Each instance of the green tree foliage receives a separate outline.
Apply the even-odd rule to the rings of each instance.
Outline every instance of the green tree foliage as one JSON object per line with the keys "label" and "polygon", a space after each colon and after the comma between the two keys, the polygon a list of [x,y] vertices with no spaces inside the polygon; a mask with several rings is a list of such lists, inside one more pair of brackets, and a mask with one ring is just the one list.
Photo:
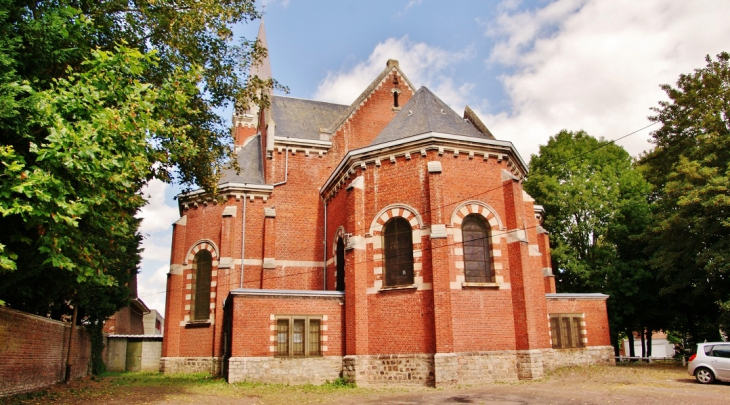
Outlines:
{"label": "green tree foliage", "polygon": [[68,312],[69,303],[80,306],[80,317],[100,331],[100,322],[125,304],[129,294],[126,284],[136,272],[140,257],[137,211],[146,203],[140,189],[152,179],[176,181],[187,187],[196,185],[214,193],[221,167],[229,161],[230,130],[212,110],[227,104],[267,103],[260,90],[276,85],[272,80],[246,76],[247,67],[266,53],[253,42],[233,43],[231,25],[257,18],[252,0],[206,0],[92,1],[80,0],[20,1],[0,0],[0,231],[0,299],[21,310],[57,317]]}
{"label": "green tree foliage", "polygon": [[565,130],[550,138],[547,145],[541,146],[539,155],[532,155],[530,163],[530,175],[524,186],[527,192],[543,205],[546,211],[544,226],[549,232],[551,240],[552,267],[556,276],[556,285],[559,292],[602,292],[612,296],[608,301],[612,338],[616,344],[619,330],[628,333],[644,327],[658,328],[658,318],[651,320],[644,316],[657,306],[655,295],[651,294],[655,279],[644,261],[641,245],[636,239],[648,222],[649,209],[647,200],[648,186],[634,166],[631,157],[624,149],[614,144],[594,138],[582,131],[572,132]]}
{"label": "green tree foliage", "polygon": [[641,159],[643,172],[652,186],[653,208],[656,218],[646,235],[652,265],[666,285],[661,292],[670,298],[676,328],[688,331],[692,342],[718,338],[718,328],[730,329],[730,209],[730,54],[722,53],[714,60],[708,56],[706,66],[689,74],[680,76],[676,86],[663,85],[662,89],[667,93],[669,100],[661,102],[650,119],[661,124],[661,128],[652,134],[655,148]]}

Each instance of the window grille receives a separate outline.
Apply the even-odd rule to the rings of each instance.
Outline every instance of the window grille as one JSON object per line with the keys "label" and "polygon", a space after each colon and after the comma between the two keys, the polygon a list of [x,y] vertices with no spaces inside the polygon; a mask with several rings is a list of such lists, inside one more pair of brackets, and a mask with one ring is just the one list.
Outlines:
{"label": "window grille", "polygon": [[560,349],[565,348],[575,348],[584,347],[581,323],[583,318],[581,314],[550,314],[550,320],[552,347]]}
{"label": "window grille", "polygon": [[321,321],[318,319],[310,319],[309,324],[309,355],[321,355],[320,336],[320,325]]}
{"label": "window grille", "polygon": [[489,232],[482,218],[475,215],[468,215],[462,223],[462,237],[465,278],[465,282],[484,283],[494,282],[494,277],[491,264]]}
{"label": "window grille", "polygon": [[277,335],[276,356],[321,356],[321,316],[295,316],[281,315],[276,317],[276,329]]}
{"label": "window grille", "polygon": [[385,283],[387,286],[408,285],[414,283],[412,229],[410,223],[402,217],[397,217],[392,219],[385,225],[384,234],[384,254],[386,278]]}
{"label": "window grille", "polygon": [[192,320],[208,320],[210,316],[211,277],[212,271],[212,257],[209,251],[205,250],[200,250],[195,256],[193,260],[193,278],[194,290],[191,295]]}
{"label": "window grille", "polygon": [[289,354],[289,319],[277,319],[277,355],[283,355],[285,356]]}

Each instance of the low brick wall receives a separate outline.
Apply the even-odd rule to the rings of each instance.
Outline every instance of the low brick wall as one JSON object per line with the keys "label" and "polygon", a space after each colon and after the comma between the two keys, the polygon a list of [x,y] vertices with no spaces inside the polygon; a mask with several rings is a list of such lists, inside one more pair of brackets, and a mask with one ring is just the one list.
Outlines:
{"label": "low brick wall", "polygon": [[612,346],[591,346],[586,348],[566,349],[552,349],[544,351],[544,366],[546,371],[553,370],[557,368],[570,366],[598,364],[615,364],[614,350]]}
{"label": "low brick wall", "polygon": [[251,382],[279,383],[288,384],[322,384],[328,381],[333,381],[340,377],[342,366],[342,356],[324,356],[322,357],[288,358],[266,357],[233,357],[228,360],[228,374],[227,379],[229,383],[233,383],[246,381]]}
{"label": "low brick wall", "polygon": [[168,374],[179,373],[208,373],[214,376],[219,376],[221,372],[221,359],[217,357],[160,357],[159,370],[164,373]]}
{"label": "low brick wall", "polygon": [[[42,317],[6,308],[0,308],[0,396],[23,392],[48,386],[63,381],[65,377],[66,361],[71,325]],[[88,375],[90,359],[90,344],[89,333],[82,327],[77,327],[74,338],[74,351],[72,377],[79,378]]]}
{"label": "low brick wall", "polygon": [[400,354],[398,355],[381,355],[345,356],[342,366],[343,376],[355,382],[359,386],[414,385],[434,386],[435,378],[434,354]]}

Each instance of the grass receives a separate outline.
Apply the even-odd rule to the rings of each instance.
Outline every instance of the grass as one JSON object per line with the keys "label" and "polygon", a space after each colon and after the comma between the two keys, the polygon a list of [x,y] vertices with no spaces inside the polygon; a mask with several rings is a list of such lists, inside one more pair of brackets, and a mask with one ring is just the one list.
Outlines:
{"label": "grass", "polygon": [[[341,378],[318,385],[307,384],[303,385],[271,384],[248,382],[229,384],[223,379],[213,377],[206,373],[192,374],[164,374],[156,372],[107,373],[99,377],[93,377],[73,381],[70,385],[61,384],[38,391],[0,398],[0,405],[21,405],[55,403],[62,404],[90,403],[102,404],[115,400],[124,403],[144,403],[155,397],[158,401],[182,402],[197,398],[206,402],[214,398],[249,399],[247,403],[268,404],[293,403],[299,404],[312,403],[359,403],[366,399],[387,398],[393,395],[423,395],[416,393],[435,394],[444,390],[420,387],[363,388]],[[545,379],[536,381],[522,381],[506,384],[495,384],[490,387],[514,386],[516,390],[525,389],[539,389],[547,384],[552,389],[574,391],[577,384],[610,391],[616,387],[635,386],[662,387],[684,376],[683,367],[670,364],[622,363],[616,367],[608,366],[566,367],[546,373]]]}
{"label": "grass", "polygon": [[124,372],[122,373],[106,373],[99,379],[109,378],[112,385],[117,386],[176,386],[180,385],[189,386],[208,386],[226,382],[220,378],[215,378],[207,373],[181,374],[165,374],[157,372]]}

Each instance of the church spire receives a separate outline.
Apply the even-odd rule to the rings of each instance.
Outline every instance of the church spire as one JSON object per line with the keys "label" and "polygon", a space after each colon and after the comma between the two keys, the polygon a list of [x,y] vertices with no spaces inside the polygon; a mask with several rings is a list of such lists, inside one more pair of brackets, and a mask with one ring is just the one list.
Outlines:
{"label": "church spire", "polygon": [[261,60],[260,62],[255,64],[251,67],[250,74],[252,76],[257,76],[261,79],[268,79],[272,78],[271,67],[268,50],[268,47],[265,30],[265,25],[263,17],[262,18],[257,37],[257,40],[262,47],[266,49],[267,53]]}
{"label": "church spire", "polygon": [[[232,120],[233,122],[233,129],[234,143],[236,147],[236,153],[241,148],[246,140],[257,133],[257,128],[259,121],[259,115],[261,112],[259,106],[254,103],[250,103],[249,105],[239,108],[234,109]],[[262,59],[251,66],[249,72],[249,77],[257,76],[262,80],[272,79],[270,60],[268,54],[268,46],[266,37],[264,21],[262,17],[257,37],[260,46],[266,49],[267,54]]]}

